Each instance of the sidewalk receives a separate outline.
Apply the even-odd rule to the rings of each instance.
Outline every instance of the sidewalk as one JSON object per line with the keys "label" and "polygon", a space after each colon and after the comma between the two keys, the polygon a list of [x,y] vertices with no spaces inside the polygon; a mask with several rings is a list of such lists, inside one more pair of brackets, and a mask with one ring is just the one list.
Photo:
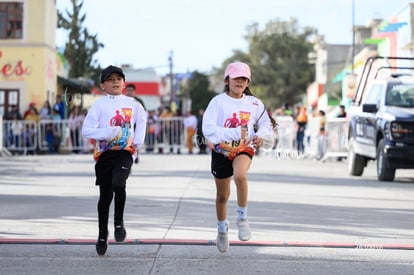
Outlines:
{"label": "sidewalk", "polygon": [[[414,205],[414,185],[409,171],[398,174],[402,182],[383,185],[375,181],[375,170],[372,166],[362,178],[349,178],[345,162],[318,162],[306,160],[279,160],[265,155],[256,157],[249,173],[249,214],[252,231],[252,241],[242,242],[237,240],[234,184],[228,208],[231,246],[228,253],[219,253],[214,244],[216,230],[214,181],[209,171],[210,155],[150,155],[142,154],[128,181],[125,222],[128,233],[127,240],[124,244],[110,243],[106,257],[97,257],[94,246],[97,232],[96,205],[98,190],[94,183],[94,170],[92,157],[87,155],[27,156],[0,158],[0,207],[0,258],[1,274],[113,274],[207,274],[213,273],[236,274],[333,274],[341,270],[345,274],[354,274],[356,269],[361,274],[401,274],[414,273],[414,238],[412,234],[413,214],[405,210]],[[393,204],[382,201],[386,193],[395,196]],[[371,218],[381,208],[385,217]],[[347,208],[351,204],[354,209]]]}

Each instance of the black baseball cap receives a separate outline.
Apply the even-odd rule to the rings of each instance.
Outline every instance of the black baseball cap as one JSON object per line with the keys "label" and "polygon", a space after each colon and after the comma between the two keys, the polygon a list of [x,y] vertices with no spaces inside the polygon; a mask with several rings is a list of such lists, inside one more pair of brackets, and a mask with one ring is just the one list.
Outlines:
{"label": "black baseball cap", "polygon": [[101,75],[101,83],[104,83],[107,78],[113,73],[117,73],[123,77],[123,78],[125,82],[125,76],[121,68],[114,66],[111,65],[102,70]]}

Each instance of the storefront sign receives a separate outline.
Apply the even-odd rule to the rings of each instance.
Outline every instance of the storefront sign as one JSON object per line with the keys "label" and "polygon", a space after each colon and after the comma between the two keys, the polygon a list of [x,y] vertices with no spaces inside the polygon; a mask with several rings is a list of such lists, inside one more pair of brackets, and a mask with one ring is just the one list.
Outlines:
{"label": "storefront sign", "polygon": [[31,74],[31,69],[30,67],[23,64],[23,60],[18,60],[14,63],[8,63],[4,64],[2,63],[3,53],[4,52],[0,51],[0,74],[4,76],[2,77],[9,78],[15,78],[15,77],[19,78],[27,76]]}

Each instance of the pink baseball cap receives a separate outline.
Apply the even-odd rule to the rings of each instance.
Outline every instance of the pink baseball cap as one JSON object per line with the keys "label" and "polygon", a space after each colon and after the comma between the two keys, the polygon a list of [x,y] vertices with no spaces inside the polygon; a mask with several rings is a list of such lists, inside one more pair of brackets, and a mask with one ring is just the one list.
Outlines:
{"label": "pink baseball cap", "polygon": [[228,75],[231,78],[244,77],[250,80],[251,82],[251,73],[250,69],[248,65],[242,62],[233,62],[235,63],[230,63],[227,67],[225,71],[224,77],[225,79]]}

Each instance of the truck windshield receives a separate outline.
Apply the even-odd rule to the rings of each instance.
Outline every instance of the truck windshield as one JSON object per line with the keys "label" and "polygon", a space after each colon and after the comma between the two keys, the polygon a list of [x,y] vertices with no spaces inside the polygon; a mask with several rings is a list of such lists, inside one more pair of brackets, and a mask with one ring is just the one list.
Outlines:
{"label": "truck windshield", "polygon": [[390,106],[404,107],[409,108],[413,108],[414,106],[414,84],[400,83],[389,83],[387,89],[385,105]]}

